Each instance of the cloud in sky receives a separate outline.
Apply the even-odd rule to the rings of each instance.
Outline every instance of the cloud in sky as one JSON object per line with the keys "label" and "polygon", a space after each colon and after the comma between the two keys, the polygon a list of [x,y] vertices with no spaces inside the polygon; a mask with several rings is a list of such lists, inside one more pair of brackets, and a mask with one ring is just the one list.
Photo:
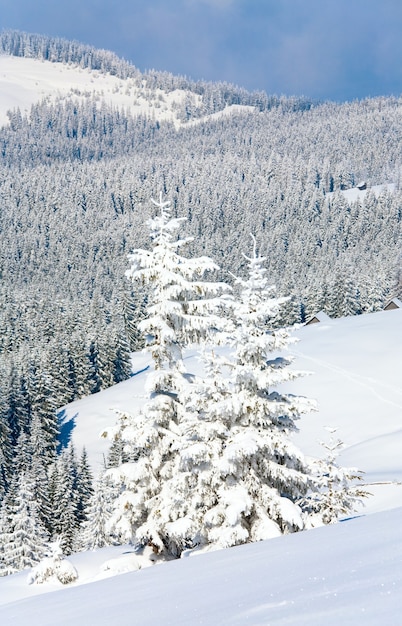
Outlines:
{"label": "cloud in sky", "polygon": [[130,60],[141,69],[153,68],[187,75],[195,79],[224,80],[252,89],[263,89],[271,93],[304,95],[317,98],[344,99],[389,93],[400,94],[402,90],[402,1],[395,0],[113,0],[71,0],[61,3],[50,0],[0,0],[0,25],[4,28],[12,28],[75,39],[100,47],[110,49]]}

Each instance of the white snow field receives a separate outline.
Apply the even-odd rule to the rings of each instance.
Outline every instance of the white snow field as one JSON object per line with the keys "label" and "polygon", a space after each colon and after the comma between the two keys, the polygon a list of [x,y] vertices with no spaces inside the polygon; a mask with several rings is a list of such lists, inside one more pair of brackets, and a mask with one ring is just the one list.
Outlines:
{"label": "white snow field", "polygon": [[[322,454],[320,441],[329,439],[325,426],[338,427],[337,434],[346,444],[338,462],[363,470],[372,495],[354,517],[334,525],[253,544],[183,559],[138,570],[141,564],[128,545],[69,556],[79,574],[78,581],[62,589],[61,584],[27,585],[27,571],[0,579],[0,624],[17,626],[76,625],[100,626],[105,624],[174,626],[265,625],[396,625],[402,623],[402,486],[402,316],[402,309],[319,323],[301,328],[296,333],[300,340],[292,349],[295,370],[309,370],[312,374],[288,384],[288,391],[317,399],[319,410],[301,418],[296,443],[308,454]],[[106,427],[114,424],[113,408],[135,411],[141,403],[148,359],[143,353],[133,357],[135,375],[131,379],[93,396],[73,403],[64,408],[63,418],[67,433],[72,425],[71,435],[78,449],[85,443],[94,470],[101,468],[108,444],[97,436]],[[188,352],[189,369],[197,369],[196,352]]]}
{"label": "white snow field", "polygon": [[[6,602],[0,609],[1,624],[13,626],[109,626],[114,623],[123,626],[241,626],[284,625],[301,626],[380,625],[395,626],[401,623],[402,595],[402,545],[400,539],[402,511],[398,509],[310,531],[168,563],[143,570],[79,586],[74,586],[46,594],[7,602],[6,594],[14,595],[16,586],[22,587],[26,578],[23,574],[13,575],[0,582],[1,599]],[[27,587],[26,593],[38,592],[38,588]],[[77,556],[75,563],[79,571],[80,560]]]}
{"label": "white snow field", "polygon": [[[388,483],[402,481],[402,418],[402,309],[332,320],[303,327],[294,333],[300,341],[290,348],[294,359],[293,369],[311,373],[288,384],[286,391],[317,400],[318,411],[306,415],[298,422],[299,432],[296,436],[296,443],[307,455],[320,456],[324,452],[320,442],[330,440],[326,427],[338,428],[336,435],[346,444],[338,459],[341,464],[358,468],[365,472],[365,482],[386,484],[370,486],[384,502],[377,506],[377,498],[371,498],[365,505],[365,512],[381,510],[395,506],[402,506],[402,486]],[[151,360],[147,354],[140,353],[133,356],[133,371],[138,373],[129,380],[92,396],[74,402],[62,409],[62,419],[66,434],[71,433],[78,452],[85,444],[94,472],[101,470],[110,442],[98,436],[102,430],[115,424],[115,410],[133,412],[144,402],[144,385]],[[199,366],[196,349],[187,352],[188,369],[197,373]],[[391,494],[388,502],[387,492]]]}
{"label": "white snow field", "polygon": [[112,105],[119,109],[125,109],[134,114],[153,115],[159,120],[167,119],[178,122],[172,104],[181,102],[187,92],[178,90],[168,93],[156,89],[151,100],[149,89],[136,87],[132,79],[124,80],[96,70],[91,70],[73,65],[5,55],[0,55],[0,126],[8,123],[7,111],[19,107],[23,113],[29,113],[31,105],[46,98],[53,101],[57,98],[71,98],[82,99],[86,97],[93,97]]}
{"label": "white snow field", "polygon": [[[194,100],[201,98],[184,90],[176,90],[169,92],[159,89],[152,90],[145,86],[138,87],[133,79],[123,79],[97,71],[66,64],[0,54],[0,127],[9,123],[7,112],[19,108],[23,114],[29,112],[32,105],[45,99],[52,101],[69,98],[82,99],[90,97],[95,98],[98,103],[104,102],[118,109],[123,109],[134,115],[145,115],[159,121],[170,120],[178,127],[183,124],[178,118],[177,105],[183,102],[189,93]],[[254,107],[238,105],[227,106],[224,112],[214,113],[213,117],[239,112],[240,110],[255,111]],[[197,119],[189,123],[199,123],[203,119]]]}

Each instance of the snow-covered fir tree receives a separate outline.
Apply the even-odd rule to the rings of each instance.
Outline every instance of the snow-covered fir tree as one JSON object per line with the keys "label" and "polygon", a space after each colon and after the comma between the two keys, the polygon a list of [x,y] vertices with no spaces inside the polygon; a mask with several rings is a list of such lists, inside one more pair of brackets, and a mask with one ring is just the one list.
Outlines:
{"label": "snow-covered fir tree", "polygon": [[88,504],[93,491],[92,482],[92,474],[88,464],[85,448],[78,463],[76,459],[74,446],[70,443],[68,447],[62,450],[53,469],[50,481],[50,497],[53,513],[51,521],[52,539],[59,541],[63,553],[68,555],[72,552],[79,541],[80,526],[86,519]]}
{"label": "snow-covered fir tree", "polygon": [[50,544],[44,557],[32,569],[29,573],[27,579],[28,584],[42,584],[48,582],[53,582],[58,581],[64,584],[68,584],[77,580],[78,574],[75,568],[71,562],[63,556],[63,551],[59,542],[55,541]]}
{"label": "snow-covered fir tree", "polygon": [[329,440],[320,442],[325,452],[323,459],[315,459],[313,463],[317,477],[321,483],[321,489],[317,492],[308,494],[307,498],[303,499],[303,506],[308,514],[306,520],[308,525],[313,527],[318,525],[336,523],[340,517],[344,517],[353,513],[362,500],[371,494],[361,485],[363,479],[362,472],[356,468],[340,466],[337,460],[338,455],[344,447],[343,441],[336,436],[337,428],[333,427],[325,427],[330,434]]}
{"label": "snow-covered fir tree", "polygon": [[237,278],[239,293],[235,308],[236,324],[231,343],[233,354],[230,365],[230,388],[213,421],[220,420],[225,434],[216,464],[218,482],[215,481],[215,504],[205,513],[203,540],[218,547],[224,547],[267,538],[278,534],[298,531],[304,528],[302,511],[298,504],[301,495],[318,489],[318,484],[313,475],[311,466],[290,438],[297,429],[295,422],[304,413],[316,407],[310,400],[281,392],[280,385],[299,377],[300,373],[290,369],[291,361],[280,354],[293,341],[287,329],[275,329],[275,321],[287,298],[277,298],[274,287],[269,283],[263,263],[265,259],[257,255],[255,239],[253,255],[245,258],[248,264],[248,275],[246,279]]}
{"label": "snow-covered fir tree", "polygon": [[112,511],[112,502],[115,497],[115,489],[108,479],[102,473],[97,480],[92,494],[89,500],[86,515],[86,520],[83,522],[77,543],[79,549],[86,550],[92,550],[114,544],[115,540],[111,535],[109,531],[109,523]]}
{"label": "snow-covered fir tree", "polygon": [[3,503],[0,519],[0,543],[2,547],[0,554],[0,572],[4,575],[10,574],[32,566],[39,561],[45,554],[49,537],[41,522],[35,497],[32,483],[25,473],[21,473],[15,481],[15,488],[11,489]]}
{"label": "snow-covered fir tree", "polygon": [[79,525],[86,521],[89,502],[93,494],[93,475],[88,460],[86,449],[84,447],[77,466],[76,477],[74,488],[75,490],[76,512],[76,518]]}
{"label": "snow-covered fir tree", "polygon": [[204,281],[204,275],[218,268],[208,257],[187,258],[178,253],[191,240],[175,238],[175,233],[184,219],[171,217],[169,203],[161,199],[155,203],[159,213],[148,222],[152,241],[152,250],[136,250],[130,257],[132,265],[126,276],[149,287],[148,316],[139,325],[146,338],[147,348],[152,356],[154,367],[147,380],[148,401],[138,416],[122,415],[113,435],[125,444],[125,453],[130,460],[107,472],[122,489],[115,503],[112,524],[115,533],[123,539],[153,546],[156,551],[176,553],[178,549],[170,545],[163,520],[157,512],[162,510],[161,489],[173,476],[176,468],[181,439],[187,418],[186,402],[193,384],[193,378],[186,370],[182,349],[190,343],[213,340],[221,324],[219,310],[225,303],[224,295],[229,289],[225,284]]}
{"label": "snow-covered fir tree", "polygon": [[5,416],[1,415],[1,407],[0,410],[0,504],[7,491],[11,472],[12,456],[11,433],[8,425],[8,421]]}
{"label": "snow-covered fir tree", "polygon": [[76,537],[77,528],[76,511],[76,504],[74,490],[74,478],[70,461],[70,455],[68,450],[63,450],[53,470],[51,481],[52,489],[51,498],[52,510],[53,514],[52,519],[52,537],[60,541],[60,544],[64,554],[71,554]]}

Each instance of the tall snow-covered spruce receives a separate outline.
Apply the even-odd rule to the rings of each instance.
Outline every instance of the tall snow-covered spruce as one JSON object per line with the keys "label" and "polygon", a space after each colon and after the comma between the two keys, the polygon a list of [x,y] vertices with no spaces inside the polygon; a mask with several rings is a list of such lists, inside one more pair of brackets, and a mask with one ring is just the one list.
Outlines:
{"label": "tall snow-covered spruce", "polygon": [[[297,430],[295,422],[301,414],[316,406],[308,399],[278,392],[278,386],[301,375],[289,368],[290,361],[279,354],[292,341],[288,330],[274,328],[280,308],[288,299],[275,297],[275,287],[269,286],[262,263],[264,259],[257,256],[255,246],[253,256],[248,259],[248,279],[236,279],[240,291],[233,302],[234,324],[226,328],[228,345],[225,350],[202,349],[205,371],[205,378],[195,380],[187,401],[187,420],[178,457],[177,470],[170,482],[161,486],[162,500],[166,505],[163,512],[170,541],[184,549],[217,549],[265,539],[301,530],[305,527],[309,511],[303,502],[320,488],[321,478],[314,476],[314,468],[291,441],[291,433]],[[174,494],[175,506],[169,502],[169,494]]]}
{"label": "tall snow-covered spruce", "polygon": [[319,481],[313,476],[313,467],[291,440],[291,434],[297,430],[295,422],[302,414],[315,408],[315,403],[305,398],[281,392],[279,386],[302,375],[290,368],[291,361],[280,354],[293,341],[288,330],[275,328],[275,322],[286,299],[275,297],[275,286],[270,286],[263,266],[264,258],[258,256],[254,239],[253,256],[245,258],[248,264],[248,277],[244,279],[236,278],[239,294],[235,309],[236,323],[231,343],[232,351],[228,365],[230,373],[229,383],[217,417],[226,427],[225,438],[216,461],[220,482],[217,486],[216,503],[204,516],[205,541],[223,547],[251,541],[256,541],[303,529],[305,524],[305,514],[299,504],[303,495],[319,490]]}
{"label": "tall snow-covered spruce", "polygon": [[[173,234],[183,220],[170,218],[169,203],[159,200],[159,214],[148,222],[153,244],[151,251],[137,250],[131,256],[132,266],[127,275],[151,288],[147,318],[140,323],[155,365],[147,380],[147,403],[138,415],[121,414],[118,425],[104,434],[123,443],[124,461],[106,473],[121,489],[115,502],[109,531],[140,546],[150,545],[165,558],[179,557],[187,550],[224,548],[304,529],[309,511],[302,503],[320,487],[320,478],[315,476],[313,467],[291,441],[291,433],[297,430],[295,422],[301,414],[312,409],[314,403],[304,398],[282,393],[278,390],[280,385],[301,375],[289,367],[290,361],[279,354],[292,340],[287,330],[274,328],[275,319],[285,299],[275,297],[274,288],[269,286],[262,263],[254,248],[253,257],[247,258],[249,274],[246,280],[237,279],[239,297],[230,299],[227,285],[202,281],[205,272],[217,268],[209,258],[187,259],[177,253],[187,240],[174,239]],[[191,343],[198,343],[203,363],[203,375],[197,376],[186,371],[182,350]],[[214,343],[227,345],[215,349]]]}
{"label": "tall snow-covered spruce", "polygon": [[159,213],[148,222],[152,243],[152,250],[137,249],[130,257],[131,267],[127,274],[128,278],[149,288],[147,316],[139,325],[154,363],[154,370],[148,375],[146,389],[148,401],[138,416],[121,415],[117,428],[108,433],[122,440],[126,462],[108,471],[108,475],[120,486],[121,492],[116,501],[111,521],[111,530],[125,540],[152,545],[155,551],[179,556],[183,545],[170,538],[167,526],[166,512],[171,509],[180,512],[180,504],[176,500],[176,494],[168,489],[177,469],[190,412],[186,401],[193,389],[195,377],[186,371],[182,350],[189,344],[213,341],[219,332],[222,322],[226,323],[223,311],[229,289],[225,283],[203,281],[205,275],[218,269],[209,257],[185,258],[178,251],[192,240],[175,238],[175,233],[184,218],[171,218],[169,202],[163,202],[161,196],[159,202],[153,201]]}

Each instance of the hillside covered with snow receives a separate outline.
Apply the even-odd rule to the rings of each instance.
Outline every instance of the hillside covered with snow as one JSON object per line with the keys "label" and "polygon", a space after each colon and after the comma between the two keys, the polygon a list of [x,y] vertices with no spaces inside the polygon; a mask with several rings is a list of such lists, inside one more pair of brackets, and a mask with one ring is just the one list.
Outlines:
{"label": "hillside covered with snow", "polygon": [[[400,387],[402,309],[313,324],[296,331],[300,341],[293,349],[295,369],[308,369],[312,374],[289,384],[289,390],[318,399],[318,411],[303,418],[299,425],[298,444],[308,454],[320,454],[319,441],[329,436],[324,426],[338,426],[337,434],[346,443],[340,458],[341,463],[357,466],[365,472],[365,481],[371,494],[354,518],[335,525],[156,566],[124,575],[117,573],[137,568],[129,547],[110,548],[69,557],[79,572],[79,580],[68,588],[60,589],[60,584],[27,585],[27,571],[0,580],[0,616],[5,622],[23,626],[28,620],[32,625],[86,623],[103,625],[116,618],[121,625],[136,622],[140,624],[275,624],[360,624],[397,623],[402,601],[399,591],[402,578],[402,557],[399,540],[402,505],[402,464],[400,454],[402,443],[402,395]],[[98,436],[104,427],[114,423],[113,409],[135,411],[140,404],[148,364],[145,355],[137,354],[133,359],[136,373],[130,380],[65,407],[62,412],[64,423],[74,427],[69,431],[77,446],[86,445],[94,468],[101,465],[106,446]],[[187,356],[194,368],[198,366],[193,352]]]}
{"label": "hillside covered with snow", "polygon": [[[400,386],[400,371],[402,344],[402,309],[331,320],[306,326],[295,332],[299,341],[289,350],[294,359],[293,367],[308,374],[290,383],[287,391],[315,399],[319,410],[304,416],[300,422],[296,442],[307,455],[320,456],[324,452],[320,443],[330,437],[325,427],[337,428],[337,435],[345,443],[340,458],[343,465],[359,467],[365,474],[365,481],[371,483],[386,483],[374,489],[382,494],[391,489],[388,483],[402,480],[402,466],[398,454],[402,447],[402,390]],[[110,443],[99,435],[116,421],[116,411],[135,413],[145,400],[145,380],[151,366],[150,357],[145,353],[136,353],[133,357],[133,377],[115,386],[61,408],[62,432],[71,437],[78,449],[86,444],[93,471],[100,471]],[[380,510],[402,505],[402,489],[394,485],[389,498],[381,496],[382,505],[378,505],[376,499],[370,499],[365,505],[371,510]],[[196,349],[188,352],[186,360],[189,370],[198,373],[200,368]]]}
{"label": "hillside covered with snow", "polygon": [[[68,100],[79,102],[90,100],[95,102],[98,107],[105,106],[136,116],[143,116],[156,121],[171,121],[177,128],[184,124],[182,111],[186,104],[194,109],[200,106],[201,98],[187,89],[166,90],[157,87],[149,88],[146,79],[122,78],[98,70],[80,67],[76,64],[59,63],[31,58],[12,56],[0,53],[0,126],[9,123],[9,114],[19,108],[22,114],[29,114],[32,105],[44,101],[55,104]],[[254,107],[238,104],[226,106],[221,112],[211,113],[210,120],[216,120],[223,114],[237,113],[245,111],[255,111]],[[190,122],[190,124],[199,123],[206,120],[208,115]]]}

